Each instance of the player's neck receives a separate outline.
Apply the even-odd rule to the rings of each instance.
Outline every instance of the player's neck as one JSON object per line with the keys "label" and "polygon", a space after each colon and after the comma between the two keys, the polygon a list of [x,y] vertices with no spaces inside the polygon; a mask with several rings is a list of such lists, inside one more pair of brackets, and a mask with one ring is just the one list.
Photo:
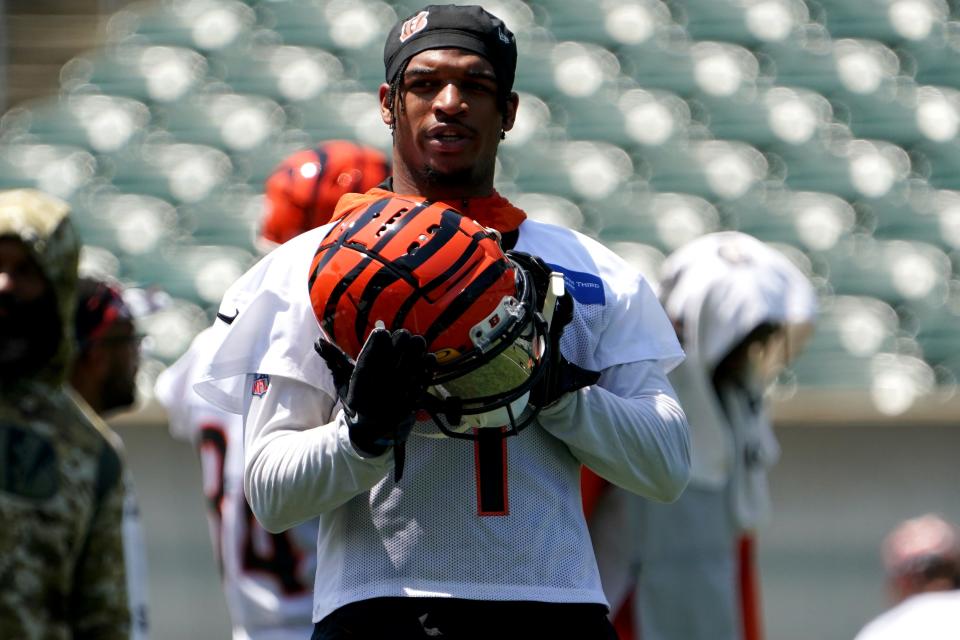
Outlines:
{"label": "player's neck", "polygon": [[488,179],[482,179],[469,183],[445,184],[441,181],[412,171],[400,162],[395,162],[393,170],[393,192],[400,194],[420,195],[432,201],[442,201],[449,202],[474,198],[490,196],[494,194],[494,188],[492,176]]}

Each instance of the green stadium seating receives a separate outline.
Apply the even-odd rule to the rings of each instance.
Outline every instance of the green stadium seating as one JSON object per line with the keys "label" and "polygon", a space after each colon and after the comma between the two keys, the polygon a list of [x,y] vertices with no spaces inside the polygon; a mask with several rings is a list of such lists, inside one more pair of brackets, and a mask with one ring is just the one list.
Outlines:
{"label": "green stadium seating", "polygon": [[867,37],[886,42],[896,42],[902,40],[921,40],[942,26],[948,15],[947,4],[942,0],[912,0],[908,2],[890,2],[890,0],[858,0],[854,2],[847,0],[818,0],[822,19],[832,36],[836,38],[853,37]]}
{"label": "green stadium seating", "polygon": [[117,255],[136,258],[156,251],[161,247],[178,240],[182,237],[178,229],[178,215],[176,209],[168,202],[157,197],[130,193],[122,193],[113,188],[105,187],[87,191],[74,200],[73,219],[83,242],[105,248]]}
{"label": "green stadium seating", "polygon": [[960,149],[956,136],[945,141],[939,142],[931,140],[925,140],[913,146],[911,150],[914,154],[915,162],[918,166],[926,170],[926,177],[932,186],[943,189],[960,189]]}
{"label": "green stadium seating", "polygon": [[[861,138],[884,139],[902,146],[910,146],[925,139],[924,129],[920,126],[919,101],[920,89],[913,81],[906,78],[898,78],[896,83],[891,83],[883,89],[869,94],[862,94],[842,90],[834,92],[829,96],[839,119],[846,122],[854,135]],[[931,123],[927,128],[933,127],[935,123]]]}
{"label": "green stadium seating", "polygon": [[37,99],[20,105],[4,114],[0,121],[0,139],[10,142],[17,139],[50,144],[63,144],[83,147],[97,154],[113,153],[142,138],[151,119],[151,115],[146,105],[133,99],[115,96],[79,94]]}
{"label": "green stadium seating", "polygon": [[304,131],[315,141],[341,138],[352,139],[385,150],[391,149],[392,143],[389,128],[383,123],[379,108],[379,101],[376,93],[360,91],[338,92],[326,92],[311,100],[306,100],[288,108],[289,124]]}
{"label": "green stadium seating", "polygon": [[833,111],[829,101],[819,93],[810,90],[777,86],[752,90],[746,90],[730,96],[719,96],[700,91],[692,94],[687,98],[692,111],[705,122],[710,132],[717,138],[739,140],[761,147],[778,144],[804,144],[823,131],[831,122]]}
{"label": "green stadium seating", "polygon": [[251,7],[237,0],[180,0],[176,2],[160,2],[145,0],[128,6],[112,15],[107,27],[107,37],[113,43],[134,42],[145,44],[157,44],[191,48],[206,52],[224,48],[250,38],[256,19],[256,14]]}
{"label": "green stadium seating", "polygon": [[232,246],[251,252],[255,251],[255,237],[259,228],[259,222],[263,212],[263,197],[260,191],[245,185],[240,185],[225,190],[202,202],[180,206],[180,212],[182,229],[198,244]]}
{"label": "green stadium seating", "polygon": [[638,171],[655,190],[663,192],[684,192],[700,196],[710,200],[732,200],[740,198],[759,186],[767,178],[769,166],[767,159],[757,149],[746,143],[735,141],[706,139],[656,147],[645,147],[636,151]]}
{"label": "green stadium seating", "polygon": [[286,122],[286,114],[276,102],[264,96],[226,93],[210,93],[191,96],[183,100],[156,108],[157,120],[161,127],[179,141],[217,147],[228,152],[243,152],[258,148],[280,134]]}
{"label": "green stadium seating", "polygon": [[603,199],[590,204],[585,210],[598,227],[600,239],[606,242],[634,242],[652,246],[667,255],[686,243],[700,236],[720,229],[720,218],[717,210],[709,201],[692,195],[680,193],[660,193],[651,191],[647,185],[640,183],[633,183]]}
{"label": "green stadium seating", "polygon": [[215,75],[237,93],[262,95],[281,103],[296,102],[315,98],[323,92],[341,88],[345,82],[343,62],[334,54],[318,48],[280,45],[256,45],[229,48],[210,56],[211,75]]}
{"label": "green stadium seating", "polygon": [[182,298],[206,308],[216,308],[226,289],[252,265],[254,259],[252,254],[239,248],[216,245],[194,245],[183,243],[163,247],[159,250],[142,256],[121,256],[123,277],[143,287],[157,287],[176,297]]}
{"label": "green stadium seating", "polygon": [[116,156],[109,164],[110,182],[121,191],[155,196],[177,204],[201,201],[232,181],[233,166],[227,154],[220,150],[209,146],[174,142],[168,138],[162,140],[152,139],[146,143]]}
{"label": "green stadium seating", "polygon": [[921,40],[904,40],[897,45],[897,52],[912,71],[913,76],[918,83],[956,87],[960,86],[960,66],[956,64],[960,46],[957,41],[960,34],[960,16],[954,16],[953,20],[947,22],[937,29],[928,37]]}
{"label": "green stadium seating", "polygon": [[61,88],[68,92],[98,93],[135,98],[150,104],[176,101],[193,92],[198,91],[208,83],[206,58],[197,51],[181,47],[122,44],[100,49],[75,57],[64,66],[61,72]]}
{"label": "green stadium seating", "polygon": [[911,161],[907,153],[899,147],[883,140],[869,140],[855,139],[845,127],[833,124],[826,133],[804,144],[793,145],[781,144],[771,146],[766,150],[784,164],[786,185],[793,190],[833,193],[848,200],[879,198],[902,186],[911,173]]}
{"label": "green stadium seating", "polygon": [[752,45],[767,41],[781,41],[796,33],[800,26],[808,21],[809,15],[805,4],[797,0],[781,0],[774,2],[744,2],[736,0],[679,0],[671,4],[680,16],[678,20],[686,29],[692,38],[699,40],[715,40]]}
{"label": "green stadium seating", "polygon": [[911,188],[901,193],[893,194],[889,197],[861,204],[861,215],[866,217],[875,237],[888,240],[897,239],[915,240],[935,245],[946,251],[960,250],[960,194],[954,191],[931,189],[926,182],[918,180],[911,184]]}
{"label": "green stadium seating", "polygon": [[65,199],[70,200],[94,180],[100,169],[96,158],[84,149],[70,145],[34,144],[24,143],[0,144],[0,188],[36,188]]}
{"label": "green stadium seating", "polygon": [[375,89],[383,80],[384,75],[382,54],[384,41],[388,31],[397,19],[397,14],[391,6],[378,0],[306,0],[299,2],[280,1],[261,3],[258,7],[261,25],[276,31],[283,44],[310,47],[317,47],[331,52],[341,57],[349,77],[359,81],[369,89]]}
{"label": "green stadium seating", "polygon": [[145,292],[148,296],[161,299],[159,304],[155,302],[149,307],[137,314],[137,326],[146,336],[143,346],[144,351],[150,359],[156,359],[164,366],[170,364],[186,351],[195,336],[210,325],[212,318],[199,305],[192,301],[172,296],[165,292],[161,294],[156,290],[148,287]]}
{"label": "green stadium seating", "polygon": [[813,253],[829,250],[853,231],[857,214],[848,202],[833,194],[813,192],[796,192],[785,189],[771,189],[758,191],[743,198],[718,205],[728,225],[770,243],[785,243]]}
{"label": "green stadium seating", "polygon": [[828,252],[821,254],[830,284],[838,294],[865,295],[881,299],[892,305],[904,304],[934,307],[942,305],[949,294],[951,271],[950,259],[942,250],[930,244],[900,240],[878,240],[865,236],[854,236],[843,240]]}
{"label": "green stadium seating", "polygon": [[615,0],[611,2],[603,2],[599,0],[581,0],[575,3],[564,0],[536,0],[530,3],[536,13],[543,16],[543,22],[553,36],[560,40],[581,40],[607,46],[634,46],[654,38],[664,31],[677,28],[665,3],[658,0]]}
{"label": "green stadium seating", "polygon": [[846,39],[835,41],[822,29],[809,27],[805,38],[766,43],[757,47],[757,54],[771,63],[771,72],[775,74],[777,84],[808,88],[828,95],[843,89],[857,93],[872,94],[900,73],[900,64],[895,52],[882,43],[867,39]]}

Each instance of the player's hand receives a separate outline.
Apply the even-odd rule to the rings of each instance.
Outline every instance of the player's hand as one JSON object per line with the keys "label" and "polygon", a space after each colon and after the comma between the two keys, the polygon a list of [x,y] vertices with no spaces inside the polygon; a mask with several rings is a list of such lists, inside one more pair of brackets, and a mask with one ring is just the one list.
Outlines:
{"label": "player's hand", "polygon": [[[574,315],[574,299],[568,291],[557,300],[547,337],[550,351],[550,361],[546,363],[546,370],[543,375],[531,390],[530,403],[534,406],[543,408],[554,403],[566,394],[576,390],[596,383],[599,378],[599,373],[584,369],[566,360],[560,352],[560,342],[564,330],[572,320]],[[549,311],[542,308],[548,289],[551,269],[541,258],[521,252],[511,251],[507,254],[531,275],[536,293],[538,305],[545,314]]]}
{"label": "player's hand", "polygon": [[429,383],[435,364],[435,357],[426,351],[426,340],[403,329],[392,332],[378,328],[369,335],[351,372],[345,354],[329,343],[319,340],[316,348],[330,368],[344,407],[351,440],[356,449],[364,454],[373,456],[382,455],[388,448],[404,443],[413,425],[418,402]]}

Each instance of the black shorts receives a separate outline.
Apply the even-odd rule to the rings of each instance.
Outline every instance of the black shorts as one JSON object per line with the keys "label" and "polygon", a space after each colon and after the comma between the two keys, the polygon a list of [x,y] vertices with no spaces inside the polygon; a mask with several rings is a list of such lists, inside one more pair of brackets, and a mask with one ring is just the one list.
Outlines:
{"label": "black shorts", "polygon": [[573,604],[524,601],[479,601],[445,598],[412,598],[377,598],[352,603],[338,609],[316,624],[310,640],[434,640],[519,640],[548,638],[586,640],[617,640],[616,632],[607,617],[607,609],[604,605],[579,603]]}

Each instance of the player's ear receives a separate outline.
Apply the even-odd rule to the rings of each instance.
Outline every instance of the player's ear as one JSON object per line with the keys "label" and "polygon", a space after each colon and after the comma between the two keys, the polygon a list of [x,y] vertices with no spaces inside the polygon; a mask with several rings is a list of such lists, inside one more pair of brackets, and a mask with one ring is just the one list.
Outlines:
{"label": "player's ear", "polygon": [[390,94],[390,84],[382,83],[379,88],[379,97],[381,117],[384,123],[392,128],[395,123],[394,112]]}
{"label": "player's ear", "polygon": [[515,92],[512,91],[506,102],[506,109],[503,115],[502,122],[502,127],[503,131],[510,131],[513,127],[515,123],[517,111],[519,104],[519,95]]}

